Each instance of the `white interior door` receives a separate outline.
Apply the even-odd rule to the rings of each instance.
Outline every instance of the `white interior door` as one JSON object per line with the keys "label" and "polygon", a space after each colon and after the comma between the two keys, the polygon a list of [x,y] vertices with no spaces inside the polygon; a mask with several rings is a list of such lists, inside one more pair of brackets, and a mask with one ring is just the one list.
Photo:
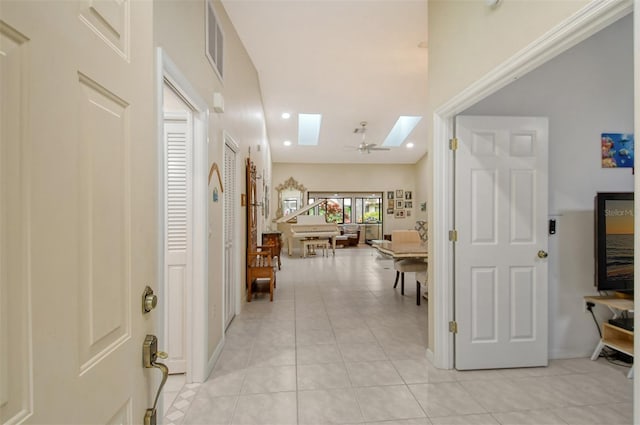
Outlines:
{"label": "white interior door", "polygon": [[81,0],[75,1],[2,1],[0,14],[0,217],[0,423],[124,424],[141,422],[159,381],[159,371],[142,368],[142,345],[146,334],[155,332],[157,312],[142,314],[141,299],[145,285],[156,286],[157,266],[157,152],[153,121],[154,84],[149,72],[153,69],[152,6],[150,2]]}
{"label": "white interior door", "polygon": [[236,175],[236,151],[227,143],[225,143],[224,158],[224,233],[224,291],[225,295],[224,300],[224,306],[225,328],[229,325],[235,316],[236,294],[236,290],[238,282],[235,264],[237,260],[235,255],[236,249],[234,244],[236,223],[237,208],[235,199]]}
{"label": "white interior door", "polygon": [[192,236],[193,218],[192,186],[193,130],[191,114],[185,110],[184,112],[165,113],[164,121],[165,173],[165,258],[165,303],[166,307],[165,320],[165,345],[168,355],[166,363],[172,374],[186,373],[187,343],[186,339],[187,327],[186,309],[188,292],[192,285]]}
{"label": "white interior door", "polygon": [[455,201],[455,220],[458,238],[455,248],[455,312],[458,329],[455,339],[455,365],[457,369],[475,369],[542,366],[548,363],[547,334],[547,261],[544,257],[547,249],[548,122],[547,118],[461,116],[456,119],[456,134],[460,145],[456,152]]}

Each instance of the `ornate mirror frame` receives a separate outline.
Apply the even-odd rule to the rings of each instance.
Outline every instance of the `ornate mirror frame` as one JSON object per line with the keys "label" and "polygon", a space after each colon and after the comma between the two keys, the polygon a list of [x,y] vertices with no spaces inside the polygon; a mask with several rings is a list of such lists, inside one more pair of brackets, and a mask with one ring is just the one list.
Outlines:
{"label": "ornate mirror frame", "polygon": [[288,190],[298,190],[300,193],[300,204],[299,209],[304,201],[304,200],[307,189],[306,190],[305,186],[299,183],[292,177],[289,177],[284,183],[280,184],[275,188],[278,194],[278,206],[275,219],[280,219],[283,215],[283,205],[282,192]]}

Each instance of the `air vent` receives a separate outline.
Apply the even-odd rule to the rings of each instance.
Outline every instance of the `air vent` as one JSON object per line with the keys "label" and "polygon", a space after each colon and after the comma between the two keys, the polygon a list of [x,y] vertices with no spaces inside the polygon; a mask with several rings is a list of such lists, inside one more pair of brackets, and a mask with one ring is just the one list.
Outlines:
{"label": "air vent", "polygon": [[215,12],[214,13],[213,1],[207,1],[206,4],[207,11],[206,16],[206,55],[221,81],[223,80],[223,68],[224,36]]}

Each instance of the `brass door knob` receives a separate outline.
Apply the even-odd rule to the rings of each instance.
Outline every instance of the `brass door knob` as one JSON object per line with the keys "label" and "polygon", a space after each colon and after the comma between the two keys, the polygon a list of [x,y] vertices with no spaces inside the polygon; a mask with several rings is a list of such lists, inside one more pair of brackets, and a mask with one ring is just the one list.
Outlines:
{"label": "brass door knob", "polygon": [[542,258],[541,259],[549,257],[547,252],[543,250],[539,250],[537,254],[538,258]]}

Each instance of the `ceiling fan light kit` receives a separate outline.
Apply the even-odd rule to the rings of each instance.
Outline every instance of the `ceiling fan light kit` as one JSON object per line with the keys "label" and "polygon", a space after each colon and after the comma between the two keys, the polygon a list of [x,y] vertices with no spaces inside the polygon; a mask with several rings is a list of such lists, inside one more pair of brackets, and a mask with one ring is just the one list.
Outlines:
{"label": "ceiling fan light kit", "polygon": [[365,139],[366,128],[367,122],[363,120],[360,124],[360,127],[354,128],[354,133],[362,133],[362,142],[358,145],[356,149],[362,154],[366,153],[369,154],[373,151],[387,151],[391,150],[390,148],[378,147],[377,148],[377,144],[371,144],[367,143]]}

